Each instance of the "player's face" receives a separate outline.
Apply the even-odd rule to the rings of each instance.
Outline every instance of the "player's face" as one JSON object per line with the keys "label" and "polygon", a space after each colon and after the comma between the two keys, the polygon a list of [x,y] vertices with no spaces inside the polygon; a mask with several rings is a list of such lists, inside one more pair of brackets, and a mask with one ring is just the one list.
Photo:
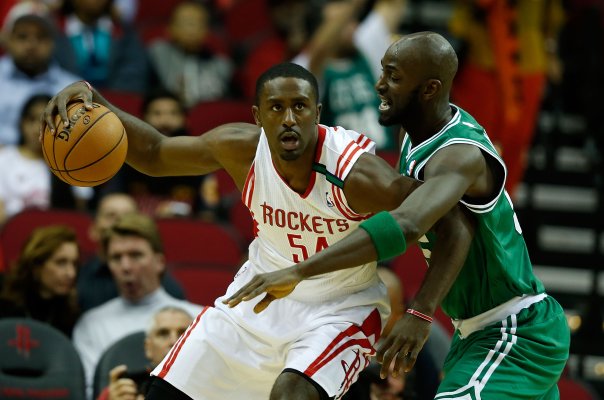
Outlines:
{"label": "player's face", "polygon": [[420,110],[419,91],[420,86],[409,69],[404,68],[404,64],[400,59],[404,56],[397,55],[395,46],[391,46],[382,59],[382,73],[375,86],[376,90],[381,101],[379,108],[379,123],[385,126],[389,126],[402,123],[409,118],[419,115]]}
{"label": "player's face", "polygon": [[53,42],[47,29],[37,22],[29,21],[21,21],[14,26],[8,41],[8,49],[16,65],[23,71],[31,75],[36,75],[45,71],[48,67],[53,49]]}
{"label": "player's face", "polygon": [[159,288],[160,284],[160,276],[164,269],[164,260],[162,255],[154,252],[148,241],[140,237],[134,236],[119,236],[115,235],[110,239],[107,248],[107,258],[109,267],[118,288],[120,295],[124,298],[131,301],[137,301]]}
{"label": "player's face", "polygon": [[156,315],[152,329],[146,337],[145,342],[145,352],[147,357],[151,362],[153,366],[158,365],[163,359],[178,339],[186,330],[192,321],[191,317],[182,312],[171,310],[166,310]]}
{"label": "player's face", "polygon": [[297,159],[308,151],[314,151],[314,145],[317,139],[317,126],[320,114],[320,106],[316,102],[316,95],[310,83],[304,79],[289,77],[281,77],[266,82],[259,98],[259,105],[253,107],[254,116],[258,125],[264,127],[273,156],[286,161],[292,161]]}
{"label": "player's face", "polygon": [[167,136],[171,136],[176,132],[184,128],[185,126],[185,116],[180,106],[177,101],[171,98],[160,98],[153,101],[149,105],[145,114],[145,121]]}
{"label": "player's face", "polygon": [[51,298],[59,296],[66,296],[74,289],[78,269],[79,253],[77,245],[71,242],[66,242],[61,244],[49,259],[45,261],[40,268],[38,278],[41,298]]}

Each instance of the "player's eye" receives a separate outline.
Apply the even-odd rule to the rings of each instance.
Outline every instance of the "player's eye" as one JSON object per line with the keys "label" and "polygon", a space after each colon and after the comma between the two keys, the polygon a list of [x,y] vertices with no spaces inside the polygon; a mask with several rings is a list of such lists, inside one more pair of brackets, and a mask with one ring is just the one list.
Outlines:
{"label": "player's eye", "polygon": [[295,109],[299,111],[304,109],[305,108],[305,104],[301,103],[296,103],[294,107],[295,107]]}
{"label": "player's eye", "polygon": [[271,109],[274,111],[281,111],[282,109],[281,105],[277,104],[276,104],[271,107]]}

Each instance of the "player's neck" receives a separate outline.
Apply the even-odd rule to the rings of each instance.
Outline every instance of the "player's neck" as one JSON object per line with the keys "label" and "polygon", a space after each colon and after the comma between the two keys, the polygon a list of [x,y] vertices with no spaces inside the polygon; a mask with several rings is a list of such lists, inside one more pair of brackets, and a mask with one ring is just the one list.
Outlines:
{"label": "player's neck", "polygon": [[282,178],[291,189],[300,194],[305,193],[309,184],[313,173],[312,166],[314,162],[314,158],[309,160],[300,158],[300,159],[293,161],[287,161],[279,160],[274,162],[275,167]]}
{"label": "player's neck", "polygon": [[411,122],[403,124],[403,128],[409,135],[414,146],[415,146],[421,143],[435,135],[443,129],[443,127],[449,123],[453,116],[453,110],[448,105],[446,109],[432,112],[426,112],[425,110],[423,116]]}

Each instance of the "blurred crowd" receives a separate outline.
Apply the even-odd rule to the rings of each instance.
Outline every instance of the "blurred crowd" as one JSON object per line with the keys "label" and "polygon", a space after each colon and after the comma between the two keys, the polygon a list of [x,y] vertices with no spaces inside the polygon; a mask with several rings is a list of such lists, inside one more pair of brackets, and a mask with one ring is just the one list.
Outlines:
{"label": "blurred crowd", "polygon": [[[389,161],[396,160],[398,133],[378,125],[379,100],[373,87],[381,72],[380,58],[396,36],[419,30],[434,30],[446,36],[455,46],[461,63],[453,89],[453,101],[476,117],[500,151],[508,167],[507,188],[512,197],[522,181],[539,114],[546,100],[585,118],[597,148],[601,150],[598,98],[604,81],[597,79],[604,68],[604,5],[599,0],[519,0],[457,0],[446,2],[399,0],[3,0],[0,9],[0,225],[28,208],[77,210],[94,216],[89,236],[99,249],[93,257],[81,257],[75,232],[62,224],[32,231],[15,264],[0,269],[0,317],[28,316],[50,324],[70,337],[83,360],[91,399],[95,365],[108,346],[131,332],[148,329],[149,336],[163,319],[156,312],[177,314],[188,324],[202,307],[186,301],[181,285],[168,271],[154,218],[178,217],[227,224],[243,218],[237,188],[221,173],[202,177],[150,178],[125,165],[111,181],[94,188],[70,187],[52,175],[45,164],[39,139],[39,118],[49,98],[73,81],[86,80],[122,109],[141,117],[167,136],[202,134],[218,122],[251,122],[256,78],[271,65],[290,60],[306,67],[319,78],[323,124],[359,130],[376,141],[379,153]],[[348,399],[432,399],[442,361],[437,354],[419,363],[416,373],[424,378],[405,385],[404,378],[381,380],[370,367]],[[121,399],[125,367],[113,370],[103,398]],[[427,3],[443,12],[437,22],[423,14]],[[240,236],[249,242],[253,236],[251,222],[244,224]],[[402,307],[402,298],[392,302]]]}

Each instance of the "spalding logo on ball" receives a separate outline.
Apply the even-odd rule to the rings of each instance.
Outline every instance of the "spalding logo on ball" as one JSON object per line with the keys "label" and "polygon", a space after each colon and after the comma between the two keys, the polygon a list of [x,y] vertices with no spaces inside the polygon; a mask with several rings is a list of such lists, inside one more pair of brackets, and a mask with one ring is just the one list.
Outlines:
{"label": "spalding logo on ball", "polygon": [[128,147],[126,132],[119,118],[107,108],[97,103],[93,103],[93,110],[87,110],[82,102],[78,102],[68,106],[67,112],[70,124],[67,129],[58,115],[55,122],[56,128],[54,137],[46,128],[42,144],[44,158],[51,171],[64,182],[77,186],[94,186],[102,184],[112,178],[119,170],[125,161]]}

